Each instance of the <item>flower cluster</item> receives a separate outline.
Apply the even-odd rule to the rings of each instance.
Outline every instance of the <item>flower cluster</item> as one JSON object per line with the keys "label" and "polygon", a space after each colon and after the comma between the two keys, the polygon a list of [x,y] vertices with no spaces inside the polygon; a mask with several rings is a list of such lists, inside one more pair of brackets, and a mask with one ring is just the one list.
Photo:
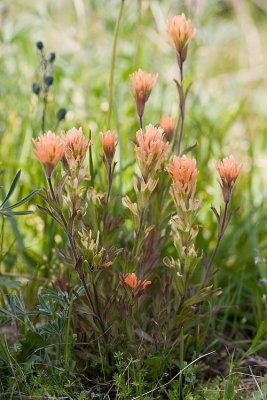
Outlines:
{"label": "flower cluster", "polygon": [[136,134],[137,145],[135,147],[137,162],[144,180],[146,182],[151,172],[156,173],[161,167],[169,147],[168,144],[164,140],[164,134],[163,129],[154,126],[151,124],[145,127],[145,133],[141,128]]}
{"label": "flower cluster", "polygon": [[216,163],[216,168],[219,174],[221,179],[221,183],[220,183],[222,190],[225,203],[229,203],[231,196],[232,190],[242,168],[242,165],[238,165],[233,156],[232,155],[230,156],[223,159],[223,160]]}
{"label": "flower cluster", "polygon": [[79,129],[73,128],[66,133],[63,130],[62,134],[63,141],[65,141],[65,156],[69,164],[70,168],[77,165],[80,166],[83,162],[85,158],[88,148],[90,144],[90,140],[85,140],[82,131],[81,126]]}
{"label": "flower cluster", "polygon": [[167,22],[167,32],[171,39],[171,44],[176,50],[179,66],[186,60],[188,44],[196,34],[196,29],[192,25],[191,20],[186,18],[184,14],[178,15],[174,17]]}
{"label": "flower cluster", "polygon": [[156,83],[159,74],[152,74],[145,72],[140,69],[131,75],[130,74],[130,78],[132,86],[132,90],[136,103],[137,112],[141,121],[144,113],[145,105],[151,93],[152,89]]}
{"label": "flower cluster", "polygon": [[54,169],[60,160],[65,156],[69,168],[73,168],[75,166],[80,166],[84,160],[88,147],[90,144],[90,140],[85,140],[82,133],[82,128],[79,129],[73,128],[66,133],[62,132],[60,137],[50,131],[40,136],[35,140],[33,142],[36,148],[33,152],[44,168],[47,178],[50,178]]}
{"label": "flower cluster", "polygon": [[109,130],[110,131],[104,132],[106,133],[100,132],[100,138],[102,143],[105,159],[107,163],[107,164],[111,165],[115,154],[116,146],[115,141],[116,133],[115,131],[113,132]]}
{"label": "flower cluster", "polygon": [[35,150],[33,152],[43,167],[47,178],[50,179],[54,169],[58,163],[62,158],[65,152],[65,146],[66,148],[65,141],[60,137],[55,135],[52,131],[49,131],[43,135],[39,136],[36,140],[32,139],[35,146]]}
{"label": "flower cluster", "polygon": [[130,291],[133,296],[141,295],[147,286],[153,283],[149,280],[138,280],[138,279],[135,273],[131,273],[124,275],[121,272],[119,275],[120,285],[125,288],[125,289]]}
{"label": "flower cluster", "polygon": [[169,163],[166,167],[166,169],[172,179],[172,188],[171,190],[172,196],[177,196],[177,194],[181,194],[189,198],[193,197],[195,192],[197,176],[198,172],[196,165],[196,161],[185,156],[180,157],[174,156],[172,163]]}

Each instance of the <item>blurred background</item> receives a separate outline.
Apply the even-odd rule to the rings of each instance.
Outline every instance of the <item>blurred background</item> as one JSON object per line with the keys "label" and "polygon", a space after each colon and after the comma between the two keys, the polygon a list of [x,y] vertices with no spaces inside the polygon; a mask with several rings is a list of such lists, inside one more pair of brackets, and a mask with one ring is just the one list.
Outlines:
{"label": "blurred background", "polygon": [[[224,303],[235,305],[230,311],[237,326],[239,321],[248,331],[266,316],[267,272],[264,256],[266,251],[267,181],[267,54],[266,50],[267,32],[267,2],[263,0],[125,0],[118,43],[114,87],[114,107],[111,128],[118,130],[119,142],[118,161],[125,170],[123,177],[117,176],[115,183],[125,194],[131,185],[133,170],[127,165],[134,158],[133,141],[138,125],[133,98],[130,91],[129,75],[139,67],[147,71],[159,73],[159,79],[147,105],[144,120],[145,124],[158,123],[163,112],[176,116],[178,111],[177,91],[173,79],[179,77],[174,51],[168,44],[165,25],[167,19],[182,12],[191,18],[197,29],[197,35],[190,45],[185,71],[185,83],[194,82],[188,98],[184,142],[184,147],[199,142],[194,154],[200,171],[198,191],[203,204],[199,222],[202,226],[199,247],[212,247],[215,237],[216,225],[210,209],[211,204],[219,206],[221,196],[213,161],[232,153],[243,166],[243,172],[236,189],[234,202],[241,207],[223,242],[216,264],[223,270],[216,284],[224,285],[224,295],[217,300],[222,307]],[[48,99],[47,129],[54,129],[57,124],[56,112],[63,107],[68,110],[66,118],[55,131],[82,126],[86,135],[91,130],[96,164],[100,155],[99,131],[106,129],[108,105],[108,85],[114,28],[121,0],[0,0],[0,141],[1,182],[2,192],[6,191],[16,171],[22,169],[20,188],[14,194],[15,199],[27,194],[32,190],[41,188],[45,183],[41,167],[32,154],[32,138],[40,134],[42,105],[32,90],[32,85],[38,78],[39,55],[35,43],[42,40],[47,52],[55,52],[54,79]],[[38,212],[31,216],[9,221],[2,225],[1,262],[2,286],[23,287],[31,295],[36,282],[42,282],[61,267],[53,249],[62,245],[62,238],[50,222],[42,219]],[[242,318],[242,309],[252,311]],[[28,208],[35,210],[34,203]]]}

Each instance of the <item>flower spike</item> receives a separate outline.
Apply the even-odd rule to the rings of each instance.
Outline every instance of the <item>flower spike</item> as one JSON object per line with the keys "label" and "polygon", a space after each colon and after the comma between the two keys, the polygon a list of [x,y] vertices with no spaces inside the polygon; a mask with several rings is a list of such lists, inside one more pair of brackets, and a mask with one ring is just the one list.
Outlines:
{"label": "flower spike", "polygon": [[229,203],[231,196],[232,190],[237,179],[242,169],[242,165],[238,165],[236,161],[232,155],[230,155],[230,156],[223,159],[223,160],[216,163],[216,168],[220,176],[221,181],[220,184],[222,189],[224,200],[225,203]]}
{"label": "flower spike", "polygon": [[54,169],[63,156],[65,151],[65,144],[64,140],[60,137],[55,135],[52,131],[48,131],[48,132],[40,136],[33,141],[35,148],[33,152],[43,167],[47,178],[50,179]]}

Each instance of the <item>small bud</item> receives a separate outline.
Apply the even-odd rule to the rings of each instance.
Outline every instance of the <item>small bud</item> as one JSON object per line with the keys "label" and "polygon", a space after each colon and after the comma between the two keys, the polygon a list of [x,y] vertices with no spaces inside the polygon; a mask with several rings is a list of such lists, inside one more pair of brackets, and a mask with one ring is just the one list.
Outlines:
{"label": "small bud", "polygon": [[187,57],[187,52],[188,46],[190,42],[195,35],[196,34],[196,30],[192,24],[190,19],[186,19],[185,15],[181,14],[173,17],[167,23],[167,32],[171,40],[171,44],[176,50],[179,67],[183,64]]}
{"label": "small bud", "polygon": [[66,116],[67,112],[68,111],[64,108],[60,108],[62,109],[59,109],[57,113],[57,117],[58,121],[64,120]]}
{"label": "small bud", "polygon": [[32,90],[34,94],[39,95],[39,94],[41,90],[41,85],[39,83],[35,82],[32,84]]}
{"label": "small bud", "polygon": [[44,78],[44,81],[47,86],[51,86],[53,84],[54,78],[52,76],[48,75],[47,74]]}
{"label": "small bud", "polygon": [[36,44],[37,49],[41,51],[42,49],[43,51],[44,46],[42,41],[37,41]]}
{"label": "small bud", "polygon": [[103,149],[105,158],[107,163],[110,165],[111,165],[115,154],[116,146],[115,139],[116,135],[115,131],[113,132],[109,130],[110,131],[104,132],[106,133],[100,132],[100,138],[102,142]]}
{"label": "small bud", "polygon": [[47,59],[48,62],[52,63],[54,62],[56,58],[56,53],[54,52],[52,52],[48,54]]}
{"label": "small bud", "polygon": [[144,111],[146,102],[147,102],[150,96],[152,89],[156,83],[159,74],[152,74],[145,72],[140,69],[129,76],[130,78],[132,86],[132,91],[135,99],[137,111],[139,118],[142,118]]}
{"label": "small bud", "polygon": [[171,142],[172,139],[175,131],[176,119],[175,117],[171,117],[165,114],[163,114],[162,118],[161,116],[160,125],[162,129],[163,129],[165,134],[165,139],[166,137],[167,141]]}
{"label": "small bud", "polygon": [[225,203],[229,203],[233,187],[242,169],[242,165],[238,165],[233,156],[232,155],[230,156],[223,159],[223,160],[216,163],[216,168],[220,176],[221,182],[219,182],[222,189],[224,200]]}

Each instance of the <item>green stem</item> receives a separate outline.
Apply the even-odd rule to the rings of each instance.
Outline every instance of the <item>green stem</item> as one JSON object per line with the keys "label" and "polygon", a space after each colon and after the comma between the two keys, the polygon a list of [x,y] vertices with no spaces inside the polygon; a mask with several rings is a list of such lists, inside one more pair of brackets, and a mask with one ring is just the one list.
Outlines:
{"label": "green stem", "polygon": [[[92,151],[92,147],[90,144],[89,149],[89,164],[91,180],[91,186],[95,187],[94,186],[94,171],[93,160]],[[89,134],[89,139],[91,143],[92,134],[90,129]]]}
{"label": "green stem", "polygon": [[108,188],[106,200],[105,205],[105,209],[103,219],[103,224],[104,230],[105,232],[106,225],[106,221],[108,213],[108,209],[111,192],[112,184],[113,180],[113,176],[115,165],[114,163],[113,165],[108,163],[109,164],[106,164],[107,173],[108,183]]}
{"label": "green stem", "polygon": [[52,185],[51,176],[47,176],[48,185],[50,190],[51,195],[52,197],[55,202],[56,204],[57,202],[54,190]]}
{"label": "green stem", "polygon": [[210,259],[207,265],[203,280],[202,281],[201,287],[203,287],[207,284],[210,277],[212,267],[214,260],[216,256],[222,239],[227,225],[226,220],[227,222],[227,219],[229,203],[227,202],[225,205],[222,222],[221,224],[218,224],[218,232],[216,244],[212,252],[211,258]]}
{"label": "green stem", "polygon": [[111,164],[108,164],[108,168],[107,172],[108,178],[108,189],[106,203],[108,208],[108,205],[110,197],[112,185],[113,177],[113,171],[112,173],[113,168]]}
{"label": "green stem", "polygon": [[73,300],[73,295],[71,295],[69,306],[67,324],[66,333],[66,337],[65,356],[65,368],[67,368],[69,367],[70,353],[70,327],[72,314]]}
{"label": "green stem", "polygon": [[48,91],[49,90],[45,89],[43,100],[43,110],[42,115],[41,130],[43,134],[45,130],[46,115],[47,109],[47,101]]}
{"label": "green stem", "polygon": [[[179,101],[180,119],[180,123],[179,134],[177,144],[177,154],[180,155],[181,149],[181,145],[183,134],[184,129],[185,111],[185,97],[183,94],[183,98],[182,99],[180,95],[179,97]],[[180,82],[182,89],[182,93],[184,94],[183,76],[183,63],[181,63],[180,70]]]}
{"label": "green stem", "polygon": [[136,234],[136,236],[133,251],[133,255],[136,256],[138,252],[139,246],[139,240],[143,224],[144,216],[144,209],[141,211],[139,225],[138,230]]}
{"label": "green stem", "polygon": [[121,19],[122,17],[125,0],[121,0],[121,4],[118,16],[116,23],[113,42],[112,53],[111,65],[109,83],[109,107],[107,121],[107,128],[110,129],[111,118],[113,105],[113,86],[115,69],[116,57],[116,53],[118,37]]}
{"label": "green stem", "polygon": [[139,119],[140,129],[143,129],[143,117],[141,116],[139,116]]}
{"label": "green stem", "polygon": [[[0,267],[3,267],[2,266],[2,262],[4,258],[3,255],[4,236],[4,230],[5,222],[5,218],[6,217],[2,216],[1,233],[1,247],[0,252],[1,250],[1,256]],[[0,270],[0,274],[1,272],[1,270],[2,268]]]}

